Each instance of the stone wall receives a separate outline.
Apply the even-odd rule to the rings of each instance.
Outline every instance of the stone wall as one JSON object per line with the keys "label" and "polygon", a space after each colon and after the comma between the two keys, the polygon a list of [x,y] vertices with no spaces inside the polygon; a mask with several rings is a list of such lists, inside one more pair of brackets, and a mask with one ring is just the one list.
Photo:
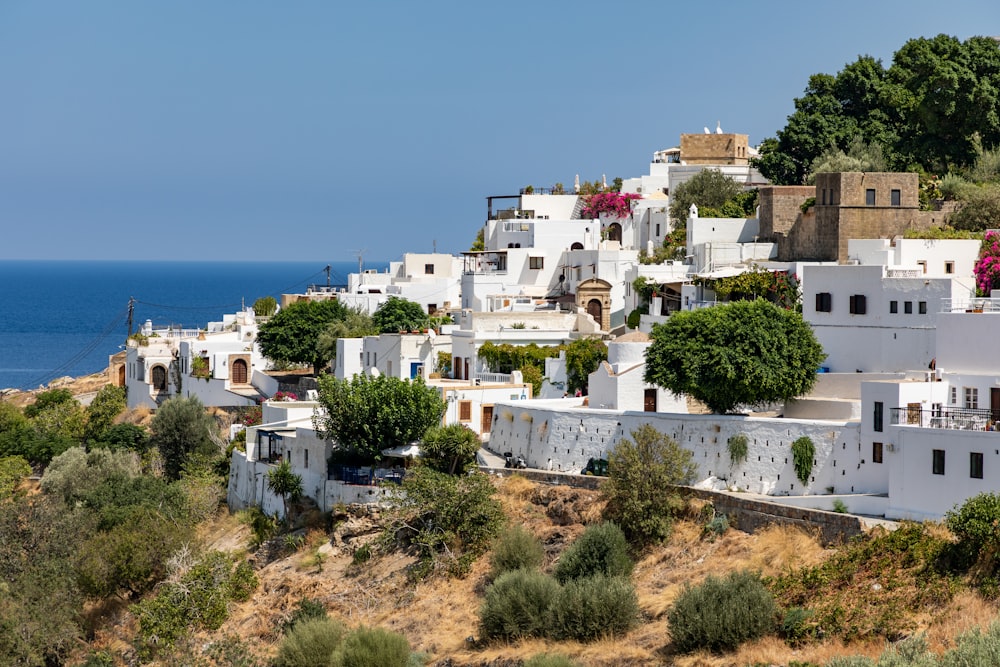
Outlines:
{"label": "stone wall", "polygon": [[814,186],[764,186],[759,189],[759,213],[760,235],[761,239],[770,239],[774,233],[787,233],[796,223],[801,214],[801,205],[810,197],[815,196],[816,190]]}
{"label": "stone wall", "polygon": [[681,162],[690,165],[748,165],[748,135],[742,134],[681,134]]}
{"label": "stone wall", "polygon": [[[805,508],[788,506],[730,493],[704,490],[687,487],[675,487],[683,497],[696,498],[712,503],[716,511],[725,515],[733,526],[742,531],[749,533],[777,524],[797,526],[807,531],[816,531],[823,545],[842,543],[864,532],[864,525],[859,517],[848,514]],[[534,470],[522,470],[516,471],[500,468],[483,468],[485,472],[500,476],[516,474],[537,482],[596,490],[604,478]]]}

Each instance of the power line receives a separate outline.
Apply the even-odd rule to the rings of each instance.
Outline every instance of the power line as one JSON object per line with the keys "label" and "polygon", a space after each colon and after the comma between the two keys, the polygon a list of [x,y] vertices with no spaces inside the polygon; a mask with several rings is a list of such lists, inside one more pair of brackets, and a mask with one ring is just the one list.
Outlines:
{"label": "power line", "polygon": [[75,355],[67,361],[28,383],[24,384],[21,388],[29,388],[43,384],[62,374],[84,359],[92,352],[110,335],[124,324],[127,318],[127,308],[120,311],[112,321],[108,323],[98,336],[87,344]]}

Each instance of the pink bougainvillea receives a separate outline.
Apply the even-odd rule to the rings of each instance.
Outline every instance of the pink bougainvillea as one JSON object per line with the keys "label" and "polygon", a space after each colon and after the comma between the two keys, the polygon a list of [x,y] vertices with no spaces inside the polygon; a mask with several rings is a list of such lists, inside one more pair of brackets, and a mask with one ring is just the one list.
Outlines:
{"label": "pink bougainvillea", "polygon": [[980,252],[980,256],[974,267],[974,273],[976,281],[977,293],[981,296],[988,296],[993,289],[1000,288],[1000,234],[990,231],[985,234]]}
{"label": "pink bougainvillea", "polygon": [[641,195],[632,193],[603,192],[584,197],[585,204],[582,210],[582,218],[597,218],[603,213],[619,218],[627,217],[631,211],[631,201],[641,199]]}

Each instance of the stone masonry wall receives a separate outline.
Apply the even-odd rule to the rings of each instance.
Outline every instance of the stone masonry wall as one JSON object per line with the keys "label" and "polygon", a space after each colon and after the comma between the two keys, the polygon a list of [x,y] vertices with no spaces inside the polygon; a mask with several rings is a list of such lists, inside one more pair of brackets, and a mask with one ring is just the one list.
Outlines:
{"label": "stone masonry wall", "polygon": [[801,214],[800,206],[807,198],[815,196],[816,189],[812,186],[764,186],[759,189],[759,206],[760,236],[762,240],[769,239],[774,233],[787,233],[795,224]]}

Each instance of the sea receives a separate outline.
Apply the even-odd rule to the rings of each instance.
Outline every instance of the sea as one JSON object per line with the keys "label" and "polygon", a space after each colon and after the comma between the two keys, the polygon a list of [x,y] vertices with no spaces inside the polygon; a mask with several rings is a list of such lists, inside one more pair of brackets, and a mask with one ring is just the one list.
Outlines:
{"label": "sea", "polygon": [[[150,319],[154,326],[202,327],[269,295],[280,301],[280,294],[302,292],[310,285],[327,285],[326,266],[330,266],[330,285],[346,285],[348,273],[359,271],[358,262],[237,262],[0,260],[0,388],[35,389],[58,377],[87,375],[107,368],[109,356],[123,349],[127,337],[129,301],[133,300],[133,331]],[[365,262],[362,269],[386,270],[387,263]]]}

